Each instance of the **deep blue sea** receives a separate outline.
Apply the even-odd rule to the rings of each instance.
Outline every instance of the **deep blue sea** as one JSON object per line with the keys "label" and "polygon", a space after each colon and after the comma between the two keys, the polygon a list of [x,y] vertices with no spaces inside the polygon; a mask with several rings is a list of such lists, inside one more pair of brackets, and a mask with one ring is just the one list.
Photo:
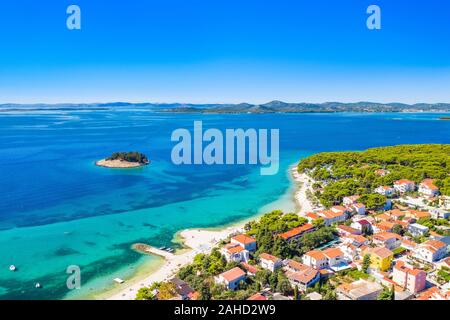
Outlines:
{"label": "deep blue sea", "polygon": [[[275,201],[290,191],[291,185],[288,175],[288,167],[307,155],[323,151],[358,150],[379,146],[414,143],[450,143],[450,122],[438,120],[440,114],[413,113],[405,114],[305,114],[229,115],[159,114],[141,109],[118,109],[113,110],[85,111],[62,111],[0,112],[0,299],[57,299],[93,295],[112,286],[112,279],[116,277],[128,279],[143,271],[142,266],[152,267],[160,262],[158,258],[140,255],[129,248],[134,242],[143,242],[156,246],[176,246],[174,236],[177,231],[189,228],[222,226],[246,219],[277,205],[288,211],[294,205]],[[179,128],[192,129],[194,120],[202,120],[205,128],[280,129],[280,172],[274,176],[260,176],[258,166],[243,165],[225,166],[177,166],[171,163],[171,150],[175,143],[170,141],[172,131]],[[96,167],[94,163],[116,151],[133,151],[143,151],[152,161],[151,165],[137,169],[109,169]],[[70,265],[79,265],[82,271],[82,290],[75,294],[66,288],[66,268]],[[15,264],[18,269],[15,273],[8,270],[10,264]],[[33,286],[39,281],[44,287],[38,290]]]}

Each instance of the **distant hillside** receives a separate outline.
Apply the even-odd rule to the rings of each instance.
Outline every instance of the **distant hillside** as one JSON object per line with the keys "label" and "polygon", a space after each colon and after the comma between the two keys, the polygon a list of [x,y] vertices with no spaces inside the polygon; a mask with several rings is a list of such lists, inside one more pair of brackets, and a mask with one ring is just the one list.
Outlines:
{"label": "distant hillside", "polygon": [[89,104],[35,104],[31,105],[7,104],[0,105],[0,112],[11,111],[31,111],[52,109],[53,110],[105,110],[119,108],[139,108],[148,109],[158,112],[183,113],[253,113],[257,114],[268,113],[323,113],[346,112],[450,112],[450,103],[440,103],[434,104],[420,103],[411,105],[399,103],[386,103],[388,104],[369,102],[343,103],[339,102],[313,103],[288,103],[280,101],[274,101],[264,104],[250,104],[246,103],[236,104],[186,104],[176,103],[168,104],[146,103],[131,103],[121,102]]}

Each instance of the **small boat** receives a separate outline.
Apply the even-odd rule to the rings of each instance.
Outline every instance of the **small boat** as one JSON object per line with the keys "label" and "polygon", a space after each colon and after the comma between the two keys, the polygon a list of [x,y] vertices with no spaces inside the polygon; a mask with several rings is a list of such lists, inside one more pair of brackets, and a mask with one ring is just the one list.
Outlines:
{"label": "small boat", "polygon": [[121,284],[125,282],[124,280],[119,278],[115,278],[114,281],[115,282],[119,284]]}
{"label": "small boat", "polygon": [[40,283],[39,282],[35,284],[35,288],[39,289],[40,288],[42,287]]}
{"label": "small boat", "polygon": [[166,250],[170,253],[173,253],[174,251],[174,249],[170,248],[169,248]]}
{"label": "small boat", "polygon": [[160,250],[166,250],[166,248],[167,247],[163,246],[158,249]]}
{"label": "small boat", "polygon": [[16,266],[14,265],[10,265],[9,270],[12,271],[16,271]]}

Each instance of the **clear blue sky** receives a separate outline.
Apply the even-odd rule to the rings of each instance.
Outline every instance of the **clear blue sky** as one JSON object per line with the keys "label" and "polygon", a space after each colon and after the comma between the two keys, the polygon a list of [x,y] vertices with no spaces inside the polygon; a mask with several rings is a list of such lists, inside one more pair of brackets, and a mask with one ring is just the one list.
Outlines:
{"label": "clear blue sky", "polygon": [[[450,102],[450,1],[446,0],[269,0],[125,0],[4,0],[0,5],[0,103],[65,102],[147,101],[152,102],[243,102],[260,103],[276,99],[291,102],[355,101],[404,102]],[[71,4],[80,5],[82,12],[82,31],[69,31],[66,27],[66,7]],[[371,4],[380,5],[382,12],[382,30],[372,32],[366,28],[366,9]]]}

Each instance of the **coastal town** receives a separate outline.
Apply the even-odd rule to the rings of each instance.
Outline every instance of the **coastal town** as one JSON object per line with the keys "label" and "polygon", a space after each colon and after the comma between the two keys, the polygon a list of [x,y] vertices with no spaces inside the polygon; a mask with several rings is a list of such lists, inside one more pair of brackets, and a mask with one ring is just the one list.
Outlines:
{"label": "coastal town", "polygon": [[[374,185],[370,193],[377,200],[374,205],[366,195],[350,194],[341,197],[340,202],[327,207],[318,201],[317,196],[326,192],[324,182],[328,179],[316,180],[312,170],[294,167],[291,174],[298,187],[295,197],[299,205],[297,213],[271,212],[225,236],[206,252],[195,255],[188,264],[175,269],[175,274],[162,281],[154,281],[151,285],[139,289],[135,299],[185,299],[288,300],[450,300],[450,259],[448,255],[450,243],[450,197],[442,194],[434,179],[424,178],[418,182],[405,178],[395,180],[389,185]],[[389,176],[391,172],[385,168],[363,167],[378,179]]]}

